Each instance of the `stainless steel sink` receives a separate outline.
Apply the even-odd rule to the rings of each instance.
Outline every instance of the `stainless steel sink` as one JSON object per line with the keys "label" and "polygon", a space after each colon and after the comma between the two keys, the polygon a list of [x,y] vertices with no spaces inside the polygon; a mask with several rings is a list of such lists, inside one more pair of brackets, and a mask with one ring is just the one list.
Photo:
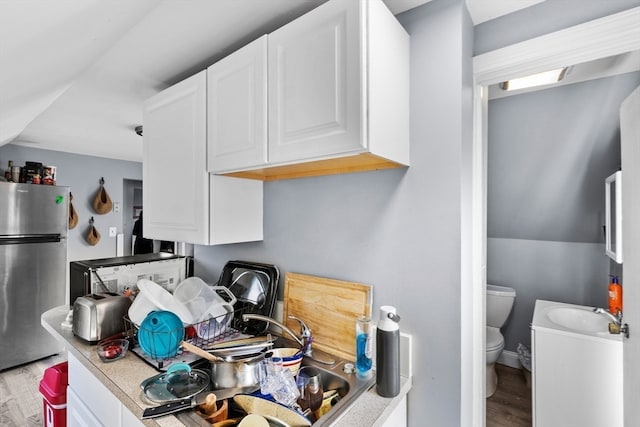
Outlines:
{"label": "stainless steel sink", "polygon": [[[312,426],[317,427],[329,425],[341,417],[344,412],[350,408],[358,397],[371,388],[375,382],[375,371],[369,379],[364,380],[357,377],[355,373],[344,373],[344,367],[345,363],[353,363],[353,361],[346,360],[326,353],[314,348],[313,352],[314,358],[310,358],[306,356],[303,359],[302,366],[313,366],[321,371],[323,386],[323,391],[337,390],[340,400],[325,414],[317,421]],[[294,342],[284,338],[280,337],[274,343],[275,348],[296,346]],[[336,362],[331,366],[314,360],[315,357],[319,360],[328,360],[332,359]]]}
{"label": "stainless steel sink", "polygon": [[[314,358],[326,361],[332,359],[336,362],[332,365],[324,364],[306,356],[302,360],[302,366],[313,366],[321,371],[323,386],[324,391],[336,390],[340,398],[327,413],[314,423],[313,427],[329,426],[336,421],[353,405],[357,398],[372,387],[375,382],[375,371],[369,380],[358,379],[355,373],[348,374],[344,372],[344,363],[354,363],[318,350],[314,348],[313,353]],[[186,411],[175,415],[185,426],[194,427],[202,427],[211,425],[206,422],[193,411]],[[296,347],[295,342],[279,336],[274,343],[274,348],[291,347]],[[203,360],[203,363],[210,363]]]}

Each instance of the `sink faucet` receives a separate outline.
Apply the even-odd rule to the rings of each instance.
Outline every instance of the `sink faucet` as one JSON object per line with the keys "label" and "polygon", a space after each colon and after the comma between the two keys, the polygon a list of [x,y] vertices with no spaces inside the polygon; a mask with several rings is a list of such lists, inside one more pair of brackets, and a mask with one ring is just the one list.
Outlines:
{"label": "sink faucet", "polygon": [[593,312],[597,314],[602,314],[608,317],[611,321],[608,327],[610,334],[624,334],[626,338],[629,338],[629,328],[628,324],[622,324],[623,315],[622,311],[618,310],[615,315],[606,310],[602,308],[594,308]]}
{"label": "sink faucet", "polygon": [[252,319],[274,324],[293,339],[300,347],[303,354],[319,362],[331,365],[335,363],[335,361],[331,360],[326,361],[313,357],[312,348],[313,337],[310,329],[303,320],[291,315],[288,316],[288,318],[298,321],[300,325],[300,333],[299,335],[293,332],[290,328],[274,319],[263,315],[249,313],[247,314],[243,314],[242,318],[245,322]]}
{"label": "sink faucet", "polygon": [[615,315],[611,313],[607,310],[603,308],[595,308],[594,307],[593,312],[597,314],[602,314],[609,318],[611,322],[617,325],[620,325],[622,320],[622,311],[618,310],[616,314],[617,315]]}

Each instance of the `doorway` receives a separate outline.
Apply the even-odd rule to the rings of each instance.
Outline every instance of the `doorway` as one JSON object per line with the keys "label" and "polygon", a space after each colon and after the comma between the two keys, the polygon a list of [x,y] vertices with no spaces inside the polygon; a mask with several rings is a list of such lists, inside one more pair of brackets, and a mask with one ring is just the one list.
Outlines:
{"label": "doorway", "polygon": [[122,256],[129,256],[133,254],[132,247],[132,233],[135,221],[138,219],[143,206],[143,199],[142,180],[123,179],[123,208],[122,219],[123,223],[122,227],[123,233],[123,251]]}
{"label": "doorway", "polygon": [[[462,425],[485,426],[485,307],[487,222],[486,217],[487,127],[488,87],[506,80],[547,70],[590,61],[640,49],[640,32],[637,28],[637,23],[640,18],[640,8],[635,8],[593,21],[480,55],[473,58],[474,74],[473,128],[472,185],[472,227],[469,238],[471,249],[472,292],[461,303],[470,305],[471,310],[462,310],[461,320],[463,340],[463,350],[470,356],[463,359],[462,373],[469,372],[469,378],[463,382],[462,391],[461,419]],[[625,393],[628,402],[625,406],[626,416],[640,416],[640,410],[632,407],[629,393]]]}

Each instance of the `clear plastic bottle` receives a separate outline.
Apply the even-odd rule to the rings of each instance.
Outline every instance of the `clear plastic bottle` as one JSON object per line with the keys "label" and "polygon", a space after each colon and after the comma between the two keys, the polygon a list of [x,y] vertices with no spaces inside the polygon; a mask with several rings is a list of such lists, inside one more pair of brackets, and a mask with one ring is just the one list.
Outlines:
{"label": "clear plastic bottle", "polygon": [[376,337],[376,378],[377,392],[380,396],[387,397],[393,397],[399,395],[400,385],[400,363],[399,322],[400,318],[396,313],[396,308],[391,306],[380,306],[380,320],[377,326]]}
{"label": "clear plastic bottle", "polygon": [[371,333],[372,329],[371,325],[371,321],[369,317],[361,316],[356,319],[356,373],[359,378],[370,378],[372,365],[372,338]]}

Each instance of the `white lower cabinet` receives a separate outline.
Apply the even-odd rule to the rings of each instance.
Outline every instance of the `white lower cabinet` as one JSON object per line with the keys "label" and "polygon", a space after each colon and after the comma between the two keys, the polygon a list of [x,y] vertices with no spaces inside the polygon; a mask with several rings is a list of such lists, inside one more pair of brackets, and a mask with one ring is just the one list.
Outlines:
{"label": "white lower cabinet", "polygon": [[142,422],[130,411],[86,368],[72,354],[68,352],[68,380],[69,384],[67,390],[67,426],[72,427],[94,427],[98,426],[113,427],[134,427],[143,426]]}
{"label": "white lower cabinet", "polygon": [[533,363],[533,427],[564,427],[569,426],[592,427],[623,427],[622,382],[622,342],[577,334],[552,332],[542,329],[532,329]]}
{"label": "white lower cabinet", "polygon": [[407,427],[407,400],[406,395],[398,405],[393,411],[382,425],[382,427]]}
{"label": "white lower cabinet", "polygon": [[91,427],[104,426],[84,403],[70,386],[67,390],[67,425],[70,427],[78,426],[79,427]]}

